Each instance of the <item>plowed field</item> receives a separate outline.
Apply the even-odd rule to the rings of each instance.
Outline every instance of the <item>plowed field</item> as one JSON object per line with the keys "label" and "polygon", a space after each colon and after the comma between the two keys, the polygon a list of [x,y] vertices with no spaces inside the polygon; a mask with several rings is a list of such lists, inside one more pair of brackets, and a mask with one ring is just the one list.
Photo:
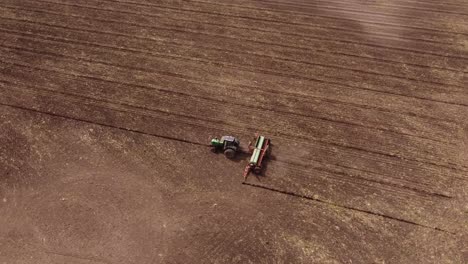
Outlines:
{"label": "plowed field", "polygon": [[[225,0],[161,1],[139,0],[1,0],[0,11],[0,263],[468,263],[468,25],[468,2],[460,0],[325,1],[319,0]],[[250,176],[243,185],[242,173],[248,158],[245,154],[232,161],[211,152],[207,144],[212,136],[235,135],[245,147],[256,131],[271,138],[274,146],[263,177]]]}

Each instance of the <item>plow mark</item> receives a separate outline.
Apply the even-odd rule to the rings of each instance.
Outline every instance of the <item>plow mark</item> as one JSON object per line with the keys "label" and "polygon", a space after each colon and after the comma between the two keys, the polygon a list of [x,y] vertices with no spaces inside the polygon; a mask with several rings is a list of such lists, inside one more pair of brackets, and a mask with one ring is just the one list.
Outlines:
{"label": "plow mark", "polygon": [[305,195],[295,193],[295,192],[283,190],[278,189],[261,185],[243,182],[242,184],[257,188],[258,188],[283,194],[298,198],[314,201],[325,204],[329,206],[333,206],[338,207],[371,215],[381,217],[387,219],[404,223],[424,228],[427,228],[453,235],[456,235],[456,233],[436,227],[429,226],[412,221],[383,214],[362,209],[346,206],[323,200]]}

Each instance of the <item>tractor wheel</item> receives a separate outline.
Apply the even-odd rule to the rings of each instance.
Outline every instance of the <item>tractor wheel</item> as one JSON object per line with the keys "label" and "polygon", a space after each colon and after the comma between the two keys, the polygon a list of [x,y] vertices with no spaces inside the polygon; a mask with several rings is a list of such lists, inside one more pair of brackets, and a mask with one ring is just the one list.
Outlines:
{"label": "tractor wheel", "polygon": [[258,175],[260,175],[262,171],[262,168],[260,167],[255,167],[254,169],[254,173]]}
{"label": "tractor wheel", "polygon": [[224,152],[225,156],[230,159],[233,159],[234,158],[236,154],[235,150],[234,150],[230,148],[228,150],[227,148]]}

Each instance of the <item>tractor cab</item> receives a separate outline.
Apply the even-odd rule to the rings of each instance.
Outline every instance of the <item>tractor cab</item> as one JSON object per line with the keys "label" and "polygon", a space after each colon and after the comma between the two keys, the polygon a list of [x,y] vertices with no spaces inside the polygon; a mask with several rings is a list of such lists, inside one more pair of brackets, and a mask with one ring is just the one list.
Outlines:
{"label": "tractor cab", "polygon": [[212,145],[214,151],[220,151],[224,152],[225,156],[230,159],[234,158],[236,154],[236,153],[239,149],[240,143],[238,139],[232,136],[224,136],[220,138],[222,139],[215,138],[211,140],[211,147]]}

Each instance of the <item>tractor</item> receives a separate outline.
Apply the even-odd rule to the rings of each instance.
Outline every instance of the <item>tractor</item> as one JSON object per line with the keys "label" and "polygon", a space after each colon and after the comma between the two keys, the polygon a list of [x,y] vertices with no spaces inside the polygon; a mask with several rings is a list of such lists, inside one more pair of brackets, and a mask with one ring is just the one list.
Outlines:
{"label": "tractor", "polygon": [[223,152],[224,154],[227,158],[231,159],[235,158],[236,154],[240,149],[240,141],[234,137],[232,136],[224,136],[220,138],[222,139],[215,138],[211,140],[211,146],[214,152]]}

